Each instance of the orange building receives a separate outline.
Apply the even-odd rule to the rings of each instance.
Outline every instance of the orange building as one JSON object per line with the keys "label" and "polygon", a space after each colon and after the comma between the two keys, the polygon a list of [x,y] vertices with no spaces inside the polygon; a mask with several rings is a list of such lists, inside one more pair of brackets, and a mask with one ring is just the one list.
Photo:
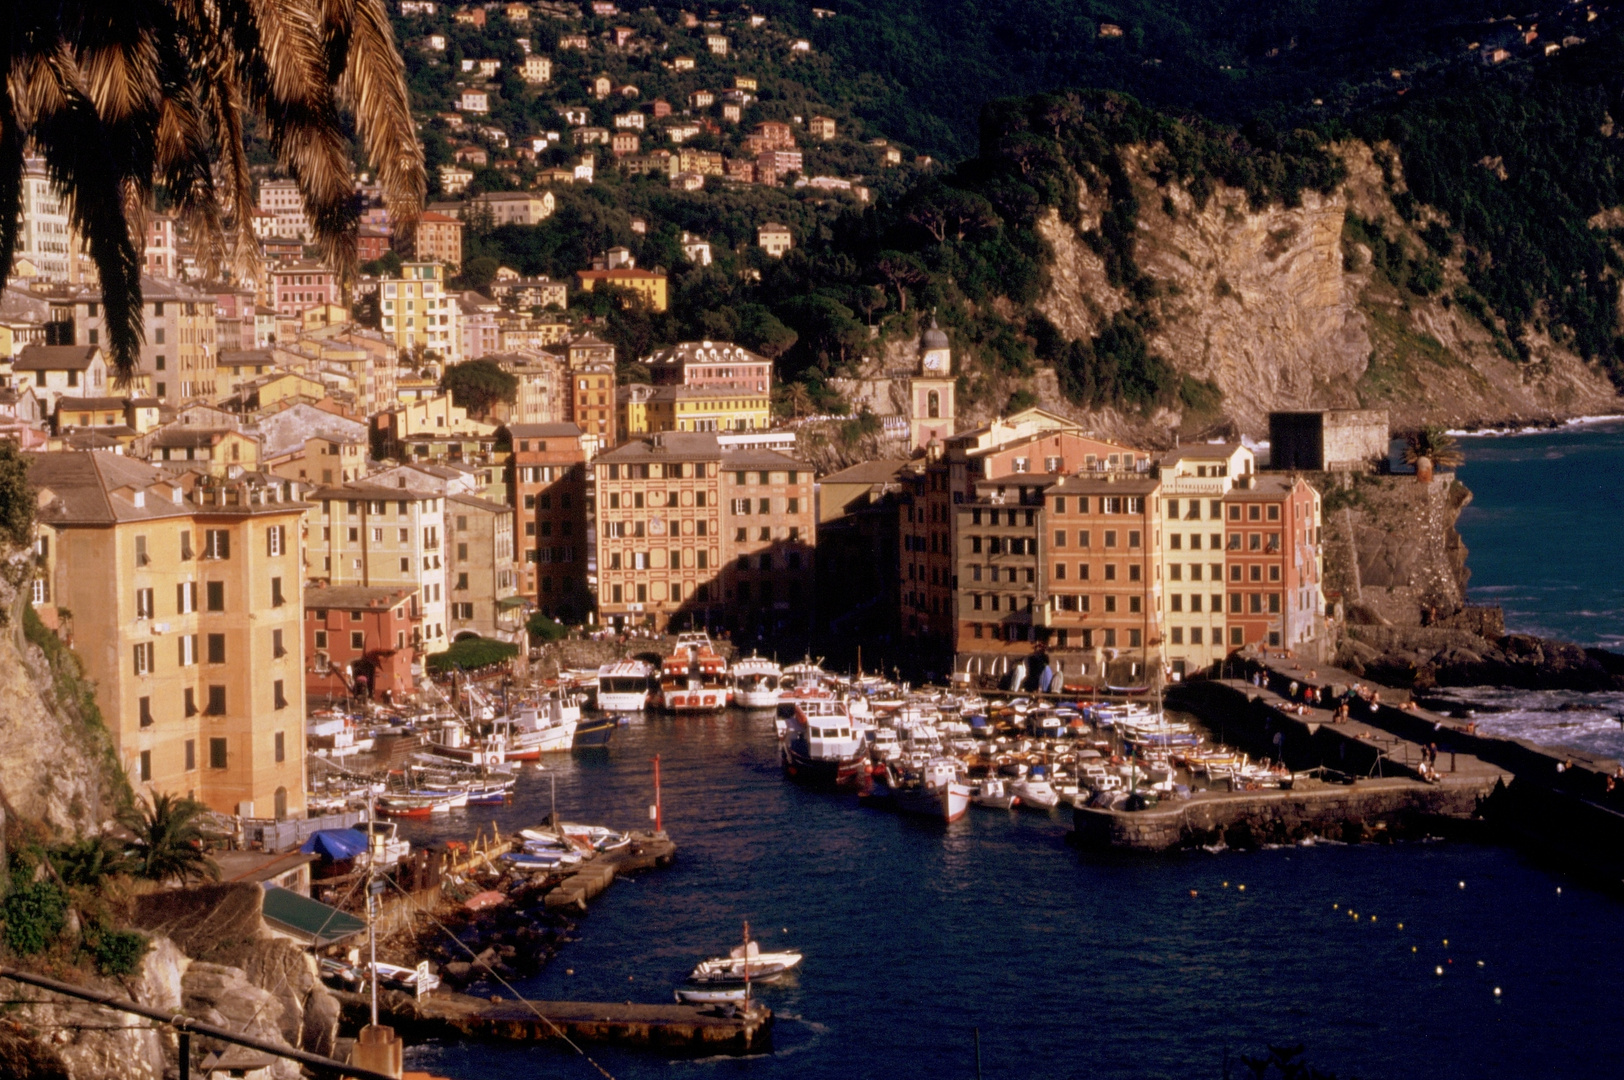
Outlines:
{"label": "orange building", "polygon": [[1224,497],[1228,644],[1231,650],[1251,645],[1295,649],[1317,638],[1323,609],[1319,493],[1299,477],[1280,474],[1254,474],[1240,478]]}

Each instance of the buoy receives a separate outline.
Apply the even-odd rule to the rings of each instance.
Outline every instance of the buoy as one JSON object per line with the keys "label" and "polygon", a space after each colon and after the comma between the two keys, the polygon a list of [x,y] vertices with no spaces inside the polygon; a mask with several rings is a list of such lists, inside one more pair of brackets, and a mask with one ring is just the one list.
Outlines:
{"label": "buoy", "polygon": [[634,981],[635,976],[628,976],[628,981]]}
{"label": "buoy", "polygon": [[1353,913],[1353,919],[1358,922],[1359,917],[1356,913]]}
{"label": "buoy", "polygon": [[1453,961],[1452,958],[1446,960],[1446,964],[1452,965]]}
{"label": "buoy", "polygon": [[1404,928],[1404,924],[1400,921],[1397,925],[1397,929],[1401,930]]}
{"label": "buoy", "polygon": [[1193,898],[1199,896],[1196,889],[1189,890],[1189,895]]}
{"label": "buoy", "polygon": [[1441,965],[1435,967],[1435,975],[1440,976],[1444,975],[1444,969]]}
{"label": "buoy", "polygon": [[1224,888],[1228,888],[1229,886],[1229,882],[1225,880],[1222,884]]}
{"label": "buoy", "polygon": [[1339,903],[1333,902],[1332,906],[1334,911],[1335,910],[1339,909]]}
{"label": "buoy", "polygon": [[1243,883],[1237,886],[1239,891],[1244,891],[1246,887]]}
{"label": "buoy", "polygon": [[1458,884],[1459,889],[1463,889],[1467,886],[1464,881],[1460,881]]}
{"label": "buoy", "polygon": [[1442,943],[1444,947],[1448,947],[1449,943],[1448,939],[1443,939]]}
{"label": "buoy", "polygon": [[569,968],[565,970],[567,975],[574,975],[573,968]]}
{"label": "buoy", "polygon": [[1484,961],[1480,960],[1476,962],[1479,968],[1483,968],[1485,966]]}
{"label": "buoy", "polygon": [[1501,997],[1502,993],[1501,988],[1495,987],[1493,990],[1493,995],[1497,998]]}
{"label": "buoy", "polygon": [[1557,895],[1561,895],[1562,893],[1562,888],[1557,886],[1556,891]]}
{"label": "buoy", "polygon": [[1371,916],[1370,917],[1370,921],[1373,922],[1377,921],[1377,917],[1373,915]]}
{"label": "buoy", "polygon": [[1416,946],[1412,946],[1412,953],[1416,953],[1418,950]]}

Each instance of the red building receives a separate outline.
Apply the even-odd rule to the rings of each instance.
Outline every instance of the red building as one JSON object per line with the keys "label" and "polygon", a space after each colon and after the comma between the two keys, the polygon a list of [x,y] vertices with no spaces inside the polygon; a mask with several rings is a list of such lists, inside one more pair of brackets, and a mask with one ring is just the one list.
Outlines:
{"label": "red building", "polygon": [[1231,650],[1249,645],[1293,649],[1316,638],[1323,605],[1321,578],[1320,497],[1303,479],[1287,475],[1253,474],[1239,478],[1224,498],[1228,644]]}
{"label": "red building", "polygon": [[572,423],[514,424],[505,429],[512,446],[507,486],[515,513],[515,547],[519,560],[518,593],[535,599],[538,609],[550,616],[584,618],[594,602],[587,579],[588,532],[586,455],[582,430]]}
{"label": "red building", "polygon": [[340,586],[309,586],[305,592],[305,655],[311,658],[311,668],[306,680],[306,693],[311,699],[354,694],[403,701],[415,689],[411,669],[416,653],[412,643],[419,634],[420,617],[413,615],[415,589],[398,587]]}

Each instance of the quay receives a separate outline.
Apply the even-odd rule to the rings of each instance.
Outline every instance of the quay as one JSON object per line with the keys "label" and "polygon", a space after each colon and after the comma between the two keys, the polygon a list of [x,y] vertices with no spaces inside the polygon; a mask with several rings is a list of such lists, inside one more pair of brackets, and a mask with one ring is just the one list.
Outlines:
{"label": "quay", "polygon": [[[613,1043],[694,1055],[752,1053],[769,1047],[774,1014],[758,1002],[745,1009],[699,1005],[492,1000],[439,990],[419,999],[392,990],[379,995],[380,1019],[410,1041],[469,1038],[526,1043],[543,1043],[563,1035],[574,1041]],[[345,1028],[356,1029],[370,1023],[370,996],[338,990]]]}
{"label": "quay", "polygon": [[[1446,829],[1475,823],[1479,833],[1514,844],[1610,888],[1624,887],[1624,786],[1615,782],[1620,763],[1596,755],[1480,733],[1473,722],[1422,708],[1409,693],[1376,684],[1333,667],[1252,651],[1226,664],[1225,679],[1192,679],[1168,690],[1167,704],[1192,712],[1221,740],[1259,757],[1281,761],[1296,774],[1288,790],[1196,792],[1190,799],[1129,811],[1079,807],[1074,812],[1074,842],[1083,849],[1160,852],[1233,838],[1286,842],[1312,835],[1363,835],[1366,828],[1415,825]],[[1349,697],[1348,716],[1339,720],[1334,709],[1355,685],[1368,695]],[[1421,766],[1429,747],[1435,751],[1435,774],[1425,779]]]}
{"label": "quay", "polygon": [[572,910],[585,912],[588,902],[604,892],[619,874],[669,866],[675,860],[676,846],[664,831],[656,832],[633,832],[633,842],[629,847],[600,855],[575,867],[562,868],[563,878],[545,897],[545,907],[550,910]]}

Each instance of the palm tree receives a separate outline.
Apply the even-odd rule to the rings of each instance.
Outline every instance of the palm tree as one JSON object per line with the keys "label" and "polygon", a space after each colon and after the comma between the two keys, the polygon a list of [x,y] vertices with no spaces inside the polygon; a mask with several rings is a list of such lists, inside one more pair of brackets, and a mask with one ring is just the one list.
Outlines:
{"label": "palm tree", "polygon": [[160,882],[178,880],[183,884],[191,880],[218,879],[218,867],[206,856],[205,845],[209,837],[198,820],[207,810],[203,804],[188,798],[179,798],[166,793],[155,793],[150,800],[142,799],[119,816],[119,823],[133,835],[125,849],[139,876]]}
{"label": "palm tree", "polygon": [[1420,457],[1428,457],[1436,469],[1452,469],[1464,463],[1464,456],[1459,447],[1458,441],[1439,425],[1428,425],[1408,436],[1404,459],[1407,464],[1414,465]]}
{"label": "palm tree", "polygon": [[121,845],[105,837],[88,836],[51,850],[49,858],[64,885],[98,888],[105,879],[129,872],[133,865]]}
{"label": "palm tree", "polygon": [[375,171],[394,221],[408,233],[414,226],[424,198],[423,155],[411,120],[403,70],[382,0],[10,0],[0,10],[0,288],[16,250],[25,152],[40,155],[53,182],[67,195],[73,227],[82,236],[100,277],[111,360],[121,384],[133,375],[143,331],[140,280],[144,216],[157,191],[180,213],[198,244],[201,268],[208,277],[251,275],[258,267],[258,249],[251,231],[252,185],[244,142],[244,122],[254,117],[282,168],[299,184],[321,253],[348,283],[356,273],[356,213],[346,112]]}

